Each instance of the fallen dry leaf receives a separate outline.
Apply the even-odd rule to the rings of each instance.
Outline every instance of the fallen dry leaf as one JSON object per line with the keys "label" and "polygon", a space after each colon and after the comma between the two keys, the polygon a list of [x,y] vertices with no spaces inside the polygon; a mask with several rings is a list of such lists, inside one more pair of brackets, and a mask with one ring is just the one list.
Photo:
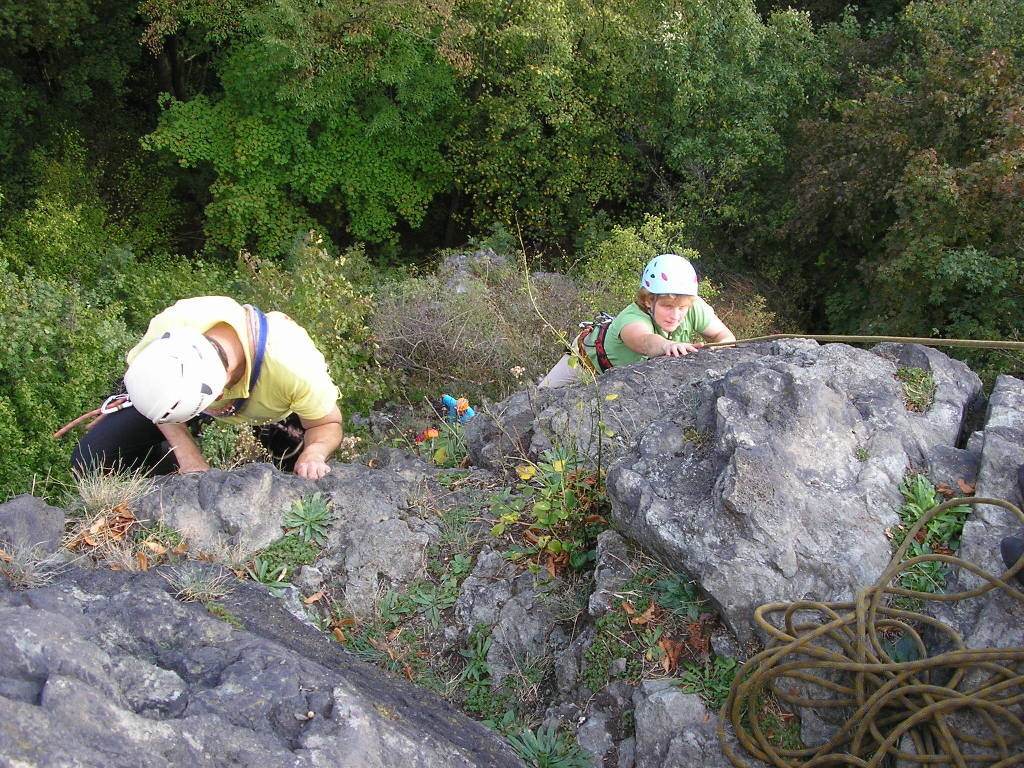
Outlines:
{"label": "fallen dry leaf", "polygon": [[973,495],[975,491],[975,486],[968,483],[962,478],[958,478],[957,483],[962,493],[966,495]]}
{"label": "fallen dry leaf", "polygon": [[952,497],[954,493],[953,489],[945,482],[941,482],[935,488],[936,492],[948,499]]}
{"label": "fallen dry leaf", "polygon": [[352,617],[336,620],[332,626],[339,627],[347,627],[354,626],[358,623],[358,619]]}
{"label": "fallen dry leaf", "polygon": [[324,598],[324,594],[323,590],[321,590],[308,597],[303,599],[303,604],[310,605],[319,601]]}
{"label": "fallen dry leaf", "polygon": [[658,641],[658,646],[664,651],[665,655],[661,661],[662,667],[666,674],[673,674],[678,666],[678,659],[685,645],[668,637],[663,637]]}
{"label": "fallen dry leaf", "polygon": [[147,541],[143,542],[143,546],[152,552],[157,555],[162,555],[166,554],[168,550],[167,547],[157,542],[148,539]]}
{"label": "fallen dry leaf", "polygon": [[637,615],[631,617],[630,622],[636,625],[643,625],[652,621],[655,617],[657,609],[656,604],[652,603],[650,607],[641,614]]}
{"label": "fallen dry leaf", "polygon": [[188,551],[188,542],[183,541],[176,545],[172,551],[173,555],[182,555]]}
{"label": "fallen dry leaf", "polygon": [[339,627],[334,627],[332,630],[332,634],[338,642],[344,644],[346,640],[344,633]]}
{"label": "fallen dry leaf", "polygon": [[0,559],[4,562],[10,563],[13,559],[12,555],[1,549],[0,550]]}
{"label": "fallen dry leaf", "polygon": [[147,557],[145,553],[141,551],[136,551],[136,559],[139,571],[147,571],[149,568],[149,562]]}

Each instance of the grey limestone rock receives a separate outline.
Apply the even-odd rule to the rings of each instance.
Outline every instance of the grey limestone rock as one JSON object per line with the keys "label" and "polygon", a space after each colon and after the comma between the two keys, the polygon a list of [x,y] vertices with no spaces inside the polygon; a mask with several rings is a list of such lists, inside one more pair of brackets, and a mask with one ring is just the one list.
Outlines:
{"label": "grey limestone rock", "polygon": [[406,766],[516,766],[522,764],[492,732],[462,715],[434,695],[356,660],[321,633],[295,621],[261,586],[241,584],[220,602],[244,628],[239,630],[209,614],[202,605],[177,603],[158,574],[69,569],[48,586],[16,592],[0,590],[0,733],[4,764],[90,768],[170,766],[345,766],[351,768]]}

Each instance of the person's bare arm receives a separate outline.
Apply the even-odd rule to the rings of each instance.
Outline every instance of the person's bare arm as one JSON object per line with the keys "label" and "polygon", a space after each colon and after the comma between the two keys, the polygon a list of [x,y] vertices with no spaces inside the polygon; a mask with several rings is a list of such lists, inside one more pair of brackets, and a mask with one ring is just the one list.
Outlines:
{"label": "person's bare arm", "polygon": [[210,465],[204,458],[189,429],[185,424],[175,423],[157,424],[159,430],[170,445],[175,458],[178,464],[178,473],[184,473],[205,471],[210,469]]}
{"label": "person's bare arm", "polygon": [[635,352],[649,358],[662,356],[679,357],[698,351],[702,345],[701,343],[694,344],[672,341],[653,332],[641,322],[632,322],[623,326],[620,332],[620,337],[625,345]]}
{"label": "person's bare arm", "polygon": [[714,343],[736,342],[736,338],[732,331],[719,319],[716,317],[712,323],[702,332],[702,336],[709,342]]}
{"label": "person's bare arm", "polygon": [[295,474],[309,479],[318,479],[330,472],[330,467],[326,464],[327,459],[340,444],[342,437],[342,417],[339,409],[336,405],[333,410],[322,418],[314,420],[300,419],[305,432],[303,449],[296,462],[294,470]]}

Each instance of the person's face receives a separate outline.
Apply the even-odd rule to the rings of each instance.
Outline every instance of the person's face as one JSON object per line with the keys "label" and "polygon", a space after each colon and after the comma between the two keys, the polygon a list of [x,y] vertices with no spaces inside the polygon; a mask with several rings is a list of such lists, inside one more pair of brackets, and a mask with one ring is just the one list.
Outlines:
{"label": "person's face", "polygon": [[654,296],[653,318],[656,325],[663,331],[669,334],[676,330],[683,320],[693,301],[693,296]]}

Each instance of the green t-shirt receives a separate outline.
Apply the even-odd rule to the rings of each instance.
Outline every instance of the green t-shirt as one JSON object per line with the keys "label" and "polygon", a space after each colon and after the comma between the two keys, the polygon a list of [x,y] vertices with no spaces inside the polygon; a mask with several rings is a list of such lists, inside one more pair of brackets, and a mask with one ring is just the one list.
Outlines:
{"label": "green t-shirt", "polygon": [[[610,362],[615,366],[626,365],[648,359],[646,357],[633,351],[621,340],[620,331],[626,324],[638,322],[643,324],[648,330],[672,341],[689,343],[706,330],[716,318],[714,311],[703,299],[695,296],[693,302],[680,324],[672,333],[668,334],[656,327],[651,316],[634,302],[622,310],[610,324],[604,340],[604,348]],[[596,327],[584,340],[584,347],[596,370],[601,371],[593,343],[597,333]]]}

